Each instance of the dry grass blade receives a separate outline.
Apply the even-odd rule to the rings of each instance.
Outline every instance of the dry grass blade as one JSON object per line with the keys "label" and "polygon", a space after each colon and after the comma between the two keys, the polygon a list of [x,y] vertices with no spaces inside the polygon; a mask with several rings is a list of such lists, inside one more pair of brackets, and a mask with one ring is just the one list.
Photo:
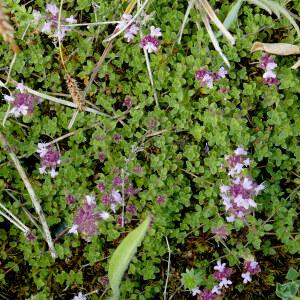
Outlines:
{"label": "dry grass blade", "polygon": [[[263,9],[267,11],[270,15],[272,14],[272,10],[266,5],[260,1],[258,0],[247,0],[249,3],[254,4]],[[278,15],[277,12],[273,12],[277,15],[278,18],[280,18],[280,14]]]}
{"label": "dry grass blade", "polygon": [[30,182],[22,166],[21,165],[19,160],[12,149],[3,133],[0,132],[0,143],[4,151],[6,151],[14,163],[17,170],[27,190],[31,200],[36,212],[38,215],[44,232],[45,238],[49,248],[52,257],[54,258],[56,257],[56,253],[50,231],[47,223],[46,218],[41,207],[40,202],[36,195]]}
{"label": "dry grass blade", "polygon": [[9,17],[7,15],[4,10],[4,6],[2,1],[0,0],[0,36],[1,34],[5,42],[8,42],[11,46],[13,51],[16,52],[17,52],[18,48],[15,42],[14,35],[14,29],[10,23],[9,21]]}
{"label": "dry grass blade", "polygon": [[68,73],[66,76],[66,81],[68,89],[74,103],[76,104],[78,111],[83,111],[85,106],[85,102],[82,91],[79,89],[77,83],[75,79],[71,78],[71,77]]}
{"label": "dry grass blade", "polygon": [[235,40],[234,38],[218,18],[214,11],[210,5],[207,0],[199,0],[200,7],[199,5],[198,8],[201,12],[201,7],[203,7],[203,8],[212,21],[218,28],[233,46],[235,44]]}
{"label": "dry grass blade", "polygon": [[181,28],[178,35],[179,35],[178,42],[180,45],[184,29],[188,20],[188,17],[192,8],[193,8],[195,0],[190,0],[184,17]]}
{"label": "dry grass blade", "polygon": [[214,47],[219,54],[222,58],[228,67],[230,68],[230,64],[227,58],[222,51],[221,47],[220,47],[216,37],[215,36],[213,31],[211,27],[208,19],[203,12],[200,12],[205,26],[208,33],[214,46]]}
{"label": "dry grass blade", "polygon": [[300,60],[298,60],[291,68],[295,70],[299,68],[300,66]]}
{"label": "dry grass blade", "polygon": [[271,54],[287,56],[288,55],[295,55],[300,54],[300,47],[296,45],[284,43],[267,43],[255,42],[252,47],[251,50],[251,52],[253,52],[261,50]]}

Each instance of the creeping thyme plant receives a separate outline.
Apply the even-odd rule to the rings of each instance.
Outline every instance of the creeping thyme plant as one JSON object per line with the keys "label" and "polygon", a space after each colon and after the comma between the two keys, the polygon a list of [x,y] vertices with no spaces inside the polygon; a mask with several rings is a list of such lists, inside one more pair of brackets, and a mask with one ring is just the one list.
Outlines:
{"label": "creeping thyme plant", "polygon": [[122,1],[111,0],[43,1],[4,0],[0,7],[0,124],[0,299],[110,299],[112,292],[108,272],[113,254],[122,241],[149,216],[151,220],[141,245],[136,245],[137,252],[133,255],[120,284],[120,299],[196,299],[200,300],[241,299],[297,299],[299,286],[300,225],[299,220],[300,153],[299,140],[299,100],[300,90],[299,71],[291,68],[296,57],[277,55],[276,51],[250,51],[254,42],[299,44],[297,24],[300,7],[299,1],[201,1],[166,0]]}

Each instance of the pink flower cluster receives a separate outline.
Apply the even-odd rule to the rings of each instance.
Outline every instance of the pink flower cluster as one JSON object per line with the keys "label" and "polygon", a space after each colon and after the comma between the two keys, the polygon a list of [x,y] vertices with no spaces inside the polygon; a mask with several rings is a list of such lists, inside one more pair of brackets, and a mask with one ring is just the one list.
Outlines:
{"label": "pink flower cluster", "polygon": [[258,274],[261,270],[260,266],[259,265],[255,260],[250,260],[252,261],[245,261],[244,264],[244,274],[243,272],[241,276],[243,279],[243,283],[246,284],[252,281],[252,277],[251,276]]}
{"label": "pink flower cluster", "polygon": [[249,158],[246,158],[247,152],[243,148],[239,147],[235,151],[233,155],[225,157],[229,170],[228,175],[233,177],[231,181],[230,185],[221,185],[220,188],[221,193],[220,195],[223,200],[223,204],[227,213],[230,215],[226,218],[228,222],[232,222],[238,219],[244,219],[246,215],[252,212],[253,208],[256,208],[257,205],[253,198],[261,192],[264,188],[263,184],[257,185],[250,176],[245,176],[241,174],[245,167],[249,166],[250,162]]}
{"label": "pink flower cluster", "polygon": [[153,26],[151,26],[150,30],[150,34],[146,36],[142,39],[140,43],[140,47],[147,51],[149,53],[155,52],[159,49],[160,43],[159,39],[157,38],[162,36],[161,30],[160,28],[156,28]]}
{"label": "pink flower cluster", "polygon": [[197,287],[192,290],[192,292],[193,296],[198,295],[197,298],[199,300],[215,300],[219,294],[220,296],[221,294],[221,290],[224,288],[228,288],[232,283],[232,281],[228,278],[230,277],[232,273],[232,269],[227,267],[226,268],[226,263],[221,263],[221,261],[217,261],[217,265],[214,268],[215,272],[213,274],[214,279],[218,281],[218,285],[215,285],[212,290],[210,290],[206,288],[202,291]]}
{"label": "pink flower cluster", "polygon": [[69,233],[73,233],[75,234],[82,233],[86,241],[90,241],[92,236],[96,235],[98,232],[97,228],[99,220],[106,220],[110,217],[109,213],[105,212],[106,211],[100,212],[95,212],[96,204],[95,197],[91,196],[86,196],[83,205],[77,210],[75,214],[73,226],[70,228]]}
{"label": "pink flower cluster", "polygon": [[20,93],[17,93],[13,96],[8,95],[4,95],[4,99],[12,106],[12,109],[8,113],[18,117],[32,114],[35,106],[38,102],[39,104],[41,100],[36,97],[36,96],[26,93],[24,84],[22,83],[18,83],[16,87],[16,89],[20,91]]}
{"label": "pink flower cluster", "polygon": [[273,71],[277,66],[277,65],[273,59],[272,57],[267,54],[261,57],[261,58],[259,66],[266,71],[265,72],[263,75],[263,82],[268,85],[270,86],[273,85],[277,85],[279,84],[279,80],[278,80],[276,75]]}
{"label": "pink flower cluster", "polygon": [[59,8],[54,4],[47,4],[46,8],[47,16],[43,16],[37,11],[33,11],[33,15],[36,22],[38,22],[42,19],[45,21],[41,29],[41,32],[48,34],[53,34],[53,37],[58,39],[59,40],[63,40],[67,32],[71,31],[71,28],[65,25],[77,23],[77,20],[72,16],[65,18],[61,17],[61,22],[60,31],[58,31],[58,30]]}
{"label": "pink flower cluster", "polygon": [[[117,206],[122,204],[123,202],[122,196],[118,189],[122,187],[122,183],[123,181],[121,177],[117,176],[113,178],[112,183],[112,188],[111,192],[106,192],[107,189],[105,184],[101,181],[97,186],[97,187],[101,193],[104,193],[102,197],[102,203],[106,206],[110,206],[110,209],[115,213],[117,209]],[[138,193],[138,190],[134,188],[133,184],[128,182],[128,179],[124,179],[124,194],[130,196],[132,196]],[[126,209],[128,213],[132,214],[136,214],[136,210],[137,209],[132,206],[128,206]]]}
{"label": "pink flower cluster", "polygon": [[18,93],[13,96],[11,96],[5,95],[4,98],[6,101],[12,105],[12,109],[8,113],[18,117],[32,114],[35,106],[38,101],[37,97],[33,95],[26,93]]}
{"label": "pink flower cluster", "polygon": [[[226,267],[226,263],[222,263],[221,261],[217,261],[217,265],[213,267],[215,271],[213,274],[214,280],[218,281],[218,285],[216,285],[211,289],[205,288],[202,292],[197,286],[191,291],[193,296],[197,296],[197,300],[216,300],[218,296],[222,294],[222,289],[227,288],[232,284],[230,277],[233,272],[231,268]],[[261,270],[259,264],[254,260],[244,261],[244,272],[241,276],[243,279],[244,284],[253,280],[251,276],[258,274]]]}
{"label": "pink flower cluster", "polygon": [[61,162],[60,157],[60,153],[57,151],[51,146],[45,143],[38,143],[37,152],[38,154],[39,152],[41,166],[39,169],[40,174],[47,174],[47,169],[51,169],[48,171],[52,178],[56,177],[58,174],[55,169]]}
{"label": "pink flower cluster", "polygon": [[228,73],[223,66],[216,72],[212,72],[208,70],[204,69],[197,70],[196,73],[196,80],[200,81],[203,87],[204,86],[205,86],[209,88],[213,88],[213,85],[214,81],[218,81],[224,78],[225,78]]}
{"label": "pink flower cluster", "polygon": [[[137,23],[133,22],[125,29],[124,34],[124,38],[128,41],[126,42],[131,42],[138,33],[140,28],[139,27]],[[132,19],[132,15],[130,14],[123,14],[119,23],[116,27],[116,28],[118,31],[123,30]]]}

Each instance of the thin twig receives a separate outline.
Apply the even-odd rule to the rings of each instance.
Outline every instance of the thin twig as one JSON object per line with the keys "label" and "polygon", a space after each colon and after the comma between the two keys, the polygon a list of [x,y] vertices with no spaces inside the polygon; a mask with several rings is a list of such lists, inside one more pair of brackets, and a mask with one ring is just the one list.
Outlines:
{"label": "thin twig", "polygon": [[46,220],[45,216],[40,205],[40,203],[25,172],[20,163],[17,157],[10,146],[4,135],[0,131],[0,142],[2,145],[3,149],[7,152],[14,163],[17,170],[21,177],[28,192],[35,209],[38,215],[44,231],[46,240],[52,257],[54,258],[56,257],[56,253],[51,235]]}
{"label": "thin twig", "polygon": [[168,261],[167,272],[167,276],[166,280],[163,294],[164,296],[164,300],[168,299],[167,298],[167,289],[169,278],[170,272],[171,256],[171,251],[167,236],[165,236],[166,241],[168,250]]}
{"label": "thin twig", "polygon": [[117,24],[121,22],[119,21],[102,21],[104,22],[99,22],[87,23],[71,24],[65,24],[61,26],[64,27],[72,27],[89,26],[95,26],[102,25],[113,24]]}

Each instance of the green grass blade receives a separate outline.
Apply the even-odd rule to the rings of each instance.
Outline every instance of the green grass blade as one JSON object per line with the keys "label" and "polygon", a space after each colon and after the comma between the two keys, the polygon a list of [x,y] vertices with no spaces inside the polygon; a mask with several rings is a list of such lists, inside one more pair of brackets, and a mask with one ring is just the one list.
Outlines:
{"label": "green grass blade", "polygon": [[[238,16],[239,11],[243,2],[243,0],[238,0],[232,7],[228,13],[223,23],[224,27],[227,29],[229,29],[231,25],[235,22]],[[216,36],[218,37],[222,35],[222,33],[223,32],[219,31]]]}
{"label": "green grass blade", "polygon": [[108,275],[110,284],[113,294],[112,300],[119,300],[119,287],[123,276],[125,272],[129,265],[129,264],[137,250],[138,247],[141,243],[146,233],[148,227],[150,223],[150,216],[148,216],[144,222],[126,236],[126,237],[120,244],[114,252],[110,260],[108,270]]}

